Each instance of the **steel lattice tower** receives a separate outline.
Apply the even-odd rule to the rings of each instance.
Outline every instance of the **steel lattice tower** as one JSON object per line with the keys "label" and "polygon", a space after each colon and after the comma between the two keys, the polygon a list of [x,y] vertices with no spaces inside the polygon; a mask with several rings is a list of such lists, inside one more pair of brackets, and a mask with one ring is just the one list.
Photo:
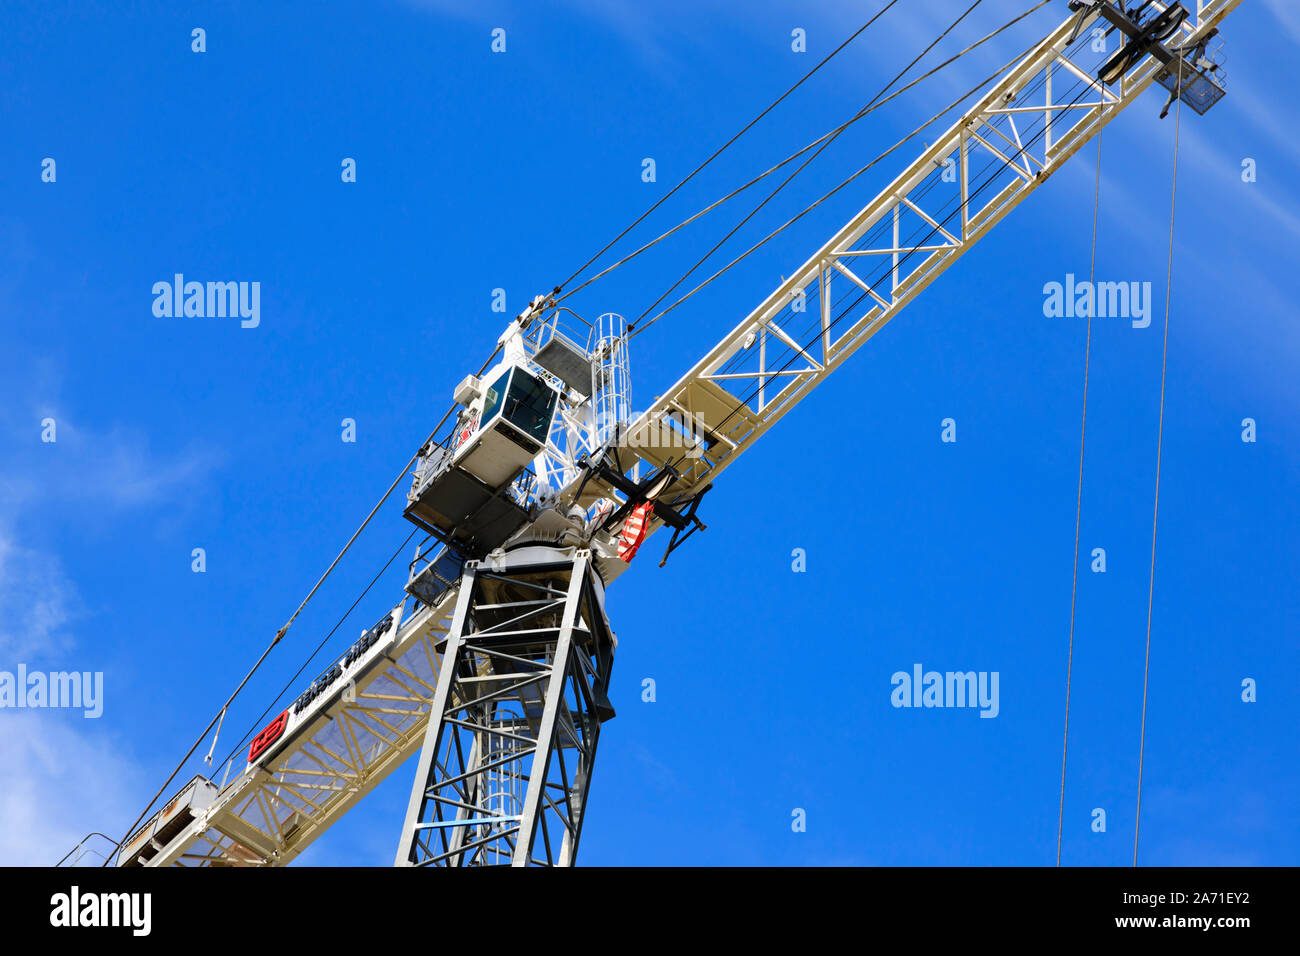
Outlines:
{"label": "steel lattice tower", "polygon": [[616,643],[604,611],[604,587],[586,550],[545,546],[527,546],[477,562],[466,562],[453,620],[445,641],[441,669],[396,860],[397,866],[571,865],[575,860],[601,724],[614,715],[606,694]]}

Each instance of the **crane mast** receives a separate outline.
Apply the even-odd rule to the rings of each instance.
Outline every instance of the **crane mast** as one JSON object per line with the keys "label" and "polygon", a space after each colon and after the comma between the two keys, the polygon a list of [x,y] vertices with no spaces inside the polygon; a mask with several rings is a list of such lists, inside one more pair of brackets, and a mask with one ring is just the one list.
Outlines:
{"label": "crane mast", "polygon": [[[414,555],[404,597],[253,739],[245,764],[231,781],[196,777],[122,845],[118,865],[285,865],[413,754],[421,754],[396,858],[397,865],[570,864],[576,858],[601,726],[614,715],[607,694],[617,642],[605,609],[605,589],[624,571],[645,539],[666,526],[673,534],[663,558],[703,525],[697,509],[722,472],[1155,82],[1200,113],[1224,95],[1206,46],[1241,0],[1200,0],[1192,11],[1178,3],[1149,0],[1131,11],[1113,0],[1069,0],[1070,16],[992,85],[984,95],[640,415],[628,414],[627,330],[609,313],[583,335],[566,326],[554,296],[540,296],[503,334],[498,365],[461,383],[453,394],[460,411],[448,435],[422,448],[404,515],[430,535]],[[1105,56],[1088,41],[1100,24],[1122,35],[1121,49]]]}

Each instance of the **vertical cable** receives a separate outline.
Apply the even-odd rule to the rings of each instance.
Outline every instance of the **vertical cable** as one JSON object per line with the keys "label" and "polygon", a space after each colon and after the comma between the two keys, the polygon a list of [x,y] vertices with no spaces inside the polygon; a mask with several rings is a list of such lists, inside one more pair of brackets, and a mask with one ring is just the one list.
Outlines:
{"label": "vertical cable", "polygon": [[[1092,309],[1087,317],[1084,364],[1080,448],[1077,490],[1073,572],[1067,662],[1067,679],[1062,756],[1062,762],[1056,864],[1059,869],[1061,863],[1061,857],[1068,743],[1069,714],[1072,674],[1072,659],[1075,628],[1081,517],[1081,512],[1090,356],[1090,345]],[[1096,247],[1101,176],[1101,134],[1099,130],[1098,141],[1090,274],[1090,287],[1095,288]]]}
{"label": "vertical cable", "polygon": [[[1143,691],[1135,829],[1133,867],[1137,867],[1140,826],[1140,817],[1148,689],[1157,530],[1167,361],[1167,353],[1174,244],[1174,218],[1175,214],[1180,124],[1182,99],[1179,94],[1176,115],[1168,254],[1166,301],[1162,355],[1161,380],[1153,518]],[[1182,86],[1183,59],[1181,51],[1178,55],[1179,61],[1177,89],[1181,94]]]}

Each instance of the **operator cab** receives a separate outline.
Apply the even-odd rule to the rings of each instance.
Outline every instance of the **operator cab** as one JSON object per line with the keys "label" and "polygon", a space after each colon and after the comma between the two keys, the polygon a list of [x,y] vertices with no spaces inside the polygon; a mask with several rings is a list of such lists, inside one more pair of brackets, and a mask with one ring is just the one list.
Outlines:
{"label": "operator cab", "polygon": [[455,400],[464,406],[451,439],[421,457],[405,513],[409,520],[469,555],[483,554],[502,543],[527,520],[525,467],[544,450],[560,399],[557,391],[518,362],[506,362],[494,369],[484,383],[471,375],[456,388]]}
{"label": "operator cab", "polygon": [[518,364],[501,371],[471,404],[456,437],[452,460],[454,465],[467,471],[495,490],[514,478],[541,450],[547,441],[559,396],[557,392]]}

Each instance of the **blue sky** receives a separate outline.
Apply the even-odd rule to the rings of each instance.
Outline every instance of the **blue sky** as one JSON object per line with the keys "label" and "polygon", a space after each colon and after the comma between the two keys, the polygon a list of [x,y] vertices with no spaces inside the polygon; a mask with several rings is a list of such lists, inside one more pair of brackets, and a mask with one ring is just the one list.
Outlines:
{"label": "blue sky", "polygon": [[[503,325],[491,292],[504,287],[511,314],[561,280],[880,7],[866,2],[464,3],[95,5],[14,0],[0,14],[0,316],[0,667],[104,672],[104,715],[0,710],[0,862],[53,862],[87,830],[124,830],[442,413],[454,384],[483,363]],[[1083,321],[1043,316],[1043,284],[1088,272],[1096,153],[1089,147],[728,471],[705,503],[708,526],[661,571],[645,557],[610,592],[609,611],[621,644],[581,852],[585,864],[1045,864],[1055,860],[1084,344]],[[1296,109],[1276,70],[1300,43],[1300,14],[1284,0],[1246,0],[1223,30],[1230,95],[1204,118],[1183,114],[1142,815],[1144,864],[1295,864],[1297,664],[1297,309],[1291,288],[1300,218]],[[1153,323],[1094,322],[1063,851],[1067,865],[1123,865],[1132,860],[1174,125],[1154,91],[1104,132],[1097,277],[1153,283]],[[905,0],[636,234],[646,239],[849,117],[968,3]],[[708,349],[920,149],[910,146],[633,343],[633,406],[643,407]],[[1061,0],[844,135],[746,237],[798,209],[1064,18]],[[395,501],[376,520],[231,711],[220,752],[233,743],[408,532]],[[638,315],[742,214],[730,208],[582,293],[581,310]],[[390,864],[411,782],[408,765],[302,856],[310,864]],[[174,275],[261,282],[261,322],[154,316],[152,285]],[[927,669],[999,672],[1000,711],[892,708],[890,675],[919,663]],[[334,639],[337,652],[398,600],[405,568],[393,568]],[[1030,7],[1028,0],[986,0],[928,64]],[[1107,573],[1087,571],[1091,548],[1106,548]],[[506,29],[507,53],[490,52],[492,28]],[[808,53],[790,51],[792,29],[807,30]],[[356,419],[358,442],[340,441],[341,419]],[[357,160],[357,182],[340,181],[343,157]],[[941,443],[940,420],[952,417],[959,440]],[[192,28],[206,29],[207,52],[191,52]],[[807,811],[807,833],[791,832],[792,809]],[[641,181],[643,158],[656,159],[658,182]],[[194,547],[206,549],[207,572],[190,571]],[[1258,702],[1240,700],[1244,678],[1258,682]],[[57,442],[40,441],[44,418],[57,421]],[[643,678],[656,680],[657,701],[640,701]],[[41,182],[43,158],[56,159],[56,182]],[[1245,417],[1257,421],[1258,441],[1240,440]],[[793,549],[807,552],[807,572],[791,571]]]}

